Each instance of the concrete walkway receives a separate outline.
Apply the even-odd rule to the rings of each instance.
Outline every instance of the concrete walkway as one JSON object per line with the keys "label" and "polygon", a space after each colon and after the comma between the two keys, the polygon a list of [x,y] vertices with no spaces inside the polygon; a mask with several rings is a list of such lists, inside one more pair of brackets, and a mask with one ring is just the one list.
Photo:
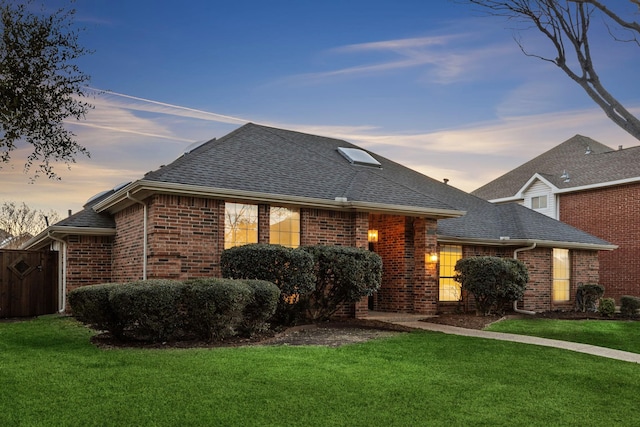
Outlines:
{"label": "concrete walkway", "polygon": [[601,347],[586,344],[569,342],[523,335],[477,330],[426,322],[420,320],[429,317],[424,315],[394,313],[370,312],[365,319],[382,321],[412,328],[457,335],[522,343],[543,346],[552,347],[599,356],[635,363],[640,363],[640,354]]}

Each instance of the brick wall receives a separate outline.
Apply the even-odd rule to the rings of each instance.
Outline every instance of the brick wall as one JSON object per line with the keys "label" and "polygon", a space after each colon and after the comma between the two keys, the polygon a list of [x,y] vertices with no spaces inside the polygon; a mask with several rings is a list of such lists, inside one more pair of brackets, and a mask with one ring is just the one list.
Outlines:
{"label": "brick wall", "polygon": [[148,278],[186,279],[194,277],[221,276],[219,260],[224,244],[224,201],[193,197],[166,195],[156,195],[149,201],[148,214]]}
{"label": "brick wall", "polygon": [[143,276],[143,205],[135,204],[115,214],[114,218],[116,225],[116,234],[113,246],[112,282],[124,282],[137,280],[141,280]]}
{"label": "brick wall", "polygon": [[[571,271],[570,292],[570,300],[565,302],[554,302],[552,298],[553,276],[552,268],[553,262],[553,248],[538,248],[518,252],[517,258],[526,265],[529,275],[529,279],[523,300],[519,304],[519,308],[531,311],[570,310],[574,308],[577,286],[581,283],[596,283],[599,269],[598,252],[585,250],[570,250]],[[513,257],[515,247],[504,248],[481,246],[463,246],[463,257],[484,256]],[[472,309],[473,303],[471,296],[468,307]]]}
{"label": "brick wall", "polygon": [[615,251],[602,251],[599,254],[600,274],[598,283],[605,285],[605,296],[615,298],[618,303],[621,295],[631,295],[640,296],[640,220],[640,183],[631,184],[561,195],[559,204],[560,208],[560,220],[571,225],[619,246]]}
{"label": "brick wall", "polygon": [[425,254],[437,251],[436,230],[436,220],[389,215],[370,215],[369,226],[373,229],[378,230],[379,242],[373,244],[373,248],[381,257],[383,261],[383,275],[382,286],[375,296],[373,303],[373,309],[381,311],[432,314],[436,314],[438,297],[437,264],[425,263]]}
{"label": "brick wall", "polygon": [[67,237],[66,268],[67,273],[66,282],[67,292],[82,286],[111,282],[111,269],[112,259],[113,237],[109,236],[95,236],[71,235]]}

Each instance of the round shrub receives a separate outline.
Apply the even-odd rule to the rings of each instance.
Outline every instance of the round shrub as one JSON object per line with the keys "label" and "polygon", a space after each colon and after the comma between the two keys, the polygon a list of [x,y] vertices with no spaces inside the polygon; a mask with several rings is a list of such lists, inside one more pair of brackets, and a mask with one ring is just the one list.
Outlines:
{"label": "round shrub", "polygon": [[182,282],[158,279],[128,283],[112,288],[109,294],[109,300],[116,319],[124,328],[122,337],[151,341],[166,341],[180,335],[184,320],[181,310],[183,287]]}
{"label": "round shrub", "polygon": [[630,317],[634,317],[638,315],[638,310],[640,310],[640,298],[632,296],[625,295],[620,298],[621,306],[620,311],[623,316]]}
{"label": "round shrub", "polygon": [[477,311],[485,315],[489,314],[493,311],[503,312],[506,303],[518,300],[523,297],[528,279],[528,273],[525,265],[520,261],[513,259],[488,256],[461,258],[455,265],[455,275],[454,279],[461,284],[461,288],[474,295]]}
{"label": "round shrub", "polygon": [[268,327],[268,321],[272,318],[276,311],[281,293],[280,289],[274,284],[268,281],[250,280],[246,280],[245,283],[249,288],[251,292],[251,296],[245,307],[243,314],[243,321],[240,328],[240,332],[244,335],[249,336],[262,331]]}
{"label": "round shrub", "polygon": [[262,244],[250,244],[224,250],[221,256],[222,275],[227,278],[239,279],[264,280],[275,284],[281,290],[281,297],[274,317],[277,322],[283,324],[294,324],[299,316],[300,307],[296,303],[300,297],[315,289],[315,277],[313,273],[313,258],[306,252],[278,245]]}
{"label": "round shrub", "polygon": [[244,281],[238,280],[211,278],[190,280],[185,283],[184,296],[187,328],[199,337],[208,340],[219,340],[237,334],[239,326],[242,324],[244,311],[252,296],[252,290]]}
{"label": "round shrub", "polygon": [[615,312],[615,300],[612,298],[601,298],[599,302],[598,308],[598,312],[601,313],[602,316],[607,317],[612,317]]}

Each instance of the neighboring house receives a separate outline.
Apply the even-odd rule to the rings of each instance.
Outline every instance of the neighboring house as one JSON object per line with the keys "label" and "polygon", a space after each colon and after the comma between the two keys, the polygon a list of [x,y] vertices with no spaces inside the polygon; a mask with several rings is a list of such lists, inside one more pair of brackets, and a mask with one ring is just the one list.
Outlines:
{"label": "neighboring house", "polygon": [[536,311],[570,307],[577,283],[595,281],[598,277],[598,251],[615,249],[610,243],[516,204],[495,205],[344,141],[252,124],[248,124],[221,138],[201,144],[172,162],[134,182],[125,184],[91,198],[80,212],[48,228],[28,243],[29,248],[53,248],[61,251],[63,292],[92,283],[159,278],[183,279],[192,277],[221,275],[220,254],[225,248],[253,242],[280,244],[292,247],[317,244],[349,246],[374,250],[383,258],[383,284],[374,296],[350,307],[349,315],[362,316],[369,310],[431,314],[456,308],[462,295],[458,284],[452,279],[455,262],[460,258],[477,255],[516,256],[529,267],[530,283],[521,307]]}
{"label": "neighboring house", "polygon": [[622,295],[640,295],[640,146],[615,150],[587,137],[577,135],[476,190],[472,194],[495,203],[515,202],[571,225],[617,245],[619,249],[609,252],[599,252],[600,276],[599,283],[605,286],[605,295],[619,300]]}

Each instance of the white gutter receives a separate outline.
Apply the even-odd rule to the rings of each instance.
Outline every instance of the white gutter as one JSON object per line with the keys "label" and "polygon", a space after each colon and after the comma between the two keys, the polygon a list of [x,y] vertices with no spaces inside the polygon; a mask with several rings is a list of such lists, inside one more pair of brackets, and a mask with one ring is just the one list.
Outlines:
{"label": "white gutter", "polygon": [[132,197],[129,191],[127,191],[126,196],[128,199],[133,201],[139,204],[143,205],[143,281],[147,281],[147,205],[143,202],[139,200]]}
{"label": "white gutter", "polygon": [[59,283],[61,284],[59,298],[59,305],[58,312],[64,312],[66,308],[66,286],[67,250],[67,246],[66,241],[53,236],[49,231],[48,233],[48,238],[55,241],[59,242],[61,244],[62,260],[61,258],[62,266],[59,271]]}
{"label": "white gutter", "polygon": [[[516,260],[518,259],[518,253],[524,251],[532,250],[536,248],[537,244],[533,243],[531,246],[520,248],[514,250],[513,258]],[[517,305],[518,301],[516,300],[514,303],[513,308],[516,313],[532,315],[535,315],[536,313],[537,312],[533,311],[518,309]]]}

